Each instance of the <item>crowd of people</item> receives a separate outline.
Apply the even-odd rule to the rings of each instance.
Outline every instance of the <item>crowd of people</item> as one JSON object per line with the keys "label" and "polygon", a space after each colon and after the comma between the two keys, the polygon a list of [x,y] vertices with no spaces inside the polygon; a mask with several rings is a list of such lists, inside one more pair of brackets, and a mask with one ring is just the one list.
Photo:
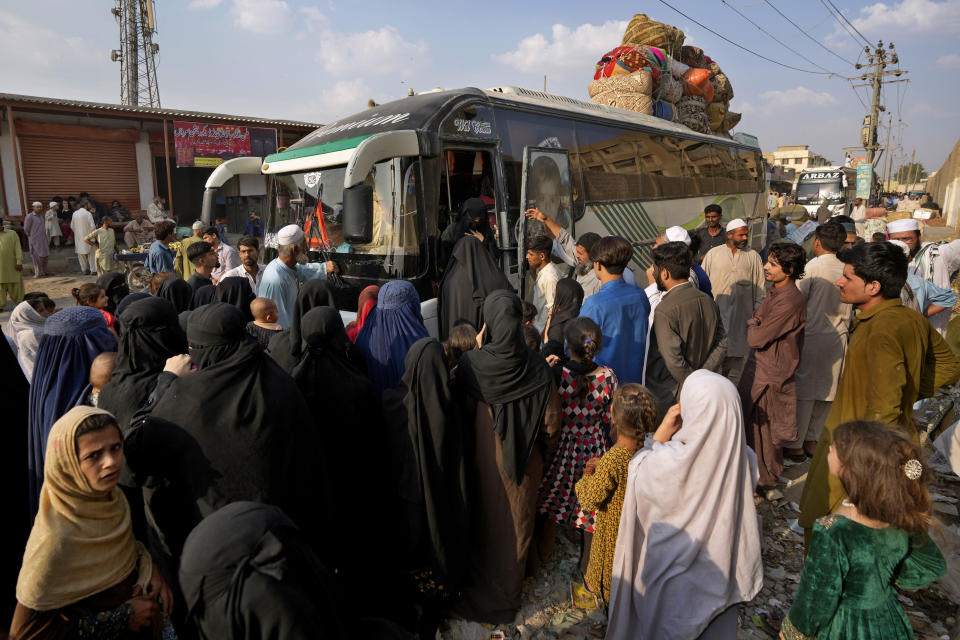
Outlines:
{"label": "crowd of people", "polygon": [[[605,638],[735,638],[739,605],[756,597],[764,580],[757,503],[776,496],[785,458],[812,460],[801,503],[808,557],[793,605],[781,626],[781,638],[913,637],[894,588],[920,588],[946,570],[930,524],[929,479],[912,416],[914,402],[960,379],[960,359],[929,318],[952,311],[923,284],[949,288],[957,245],[923,243],[913,220],[888,226],[891,241],[859,242],[847,216],[795,222],[809,237],[772,235],[762,254],[749,247],[749,223],[708,205],[699,230],[664,229],[649,254],[646,290],[636,285],[634,244],[620,236],[571,235],[536,208],[525,213],[544,230],[527,241],[528,295],[522,301],[497,265],[490,238],[472,225],[467,206],[440,284],[439,340],[428,335],[417,290],[409,281],[392,281],[360,291],[356,319],[345,326],[331,291],[335,262],[303,264],[307,238],[296,224],[278,230],[278,257],[261,265],[259,238],[245,235],[233,249],[214,228],[197,223],[176,254],[168,248],[174,224],[158,220],[146,265],[155,275],[148,290],[131,292],[115,271],[73,291],[77,305],[59,311],[49,297],[33,292],[13,310],[0,351],[8,387],[9,436],[26,457],[8,467],[9,529],[16,542],[3,574],[12,637],[433,638],[445,617],[502,625],[516,620],[525,579],[552,555],[556,534],[578,539],[583,584],[608,611],[608,623],[590,631]],[[915,285],[937,309],[933,314],[917,307]]]}

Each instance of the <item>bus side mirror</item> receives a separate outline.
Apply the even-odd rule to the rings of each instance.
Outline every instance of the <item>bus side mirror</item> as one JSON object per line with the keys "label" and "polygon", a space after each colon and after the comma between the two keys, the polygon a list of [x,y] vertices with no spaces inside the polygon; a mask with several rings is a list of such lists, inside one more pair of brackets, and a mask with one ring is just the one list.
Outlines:
{"label": "bus side mirror", "polygon": [[343,195],[342,228],[345,241],[352,244],[366,244],[372,242],[373,228],[373,186],[365,184],[358,184],[344,190]]}

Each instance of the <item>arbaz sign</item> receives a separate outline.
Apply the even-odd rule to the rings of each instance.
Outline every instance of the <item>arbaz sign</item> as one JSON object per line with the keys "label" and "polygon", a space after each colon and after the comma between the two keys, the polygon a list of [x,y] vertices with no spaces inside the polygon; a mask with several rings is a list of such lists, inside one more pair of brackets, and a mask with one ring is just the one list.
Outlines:
{"label": "arbaz sign", "polygon": [[825,172],[810,172],[802,173],[799,179],[804,182],[819,181],[838,181],[841,179],[842,173],[838,171],[829,171]]}

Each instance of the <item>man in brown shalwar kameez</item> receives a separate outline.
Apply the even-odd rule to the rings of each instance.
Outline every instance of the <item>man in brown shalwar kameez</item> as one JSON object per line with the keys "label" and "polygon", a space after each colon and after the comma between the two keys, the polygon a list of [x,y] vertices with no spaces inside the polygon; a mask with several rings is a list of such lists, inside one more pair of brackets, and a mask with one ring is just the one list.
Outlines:
{"label": "man in brown shalwar kameez", "polygon": [[759,471],[758,492],[774,489],[783,466],[782,446],[797,438],[796,408],[797,404],[795,373],[799,364],[806,318],[806,302],[795,283],[803,276],[806,259],[802,247],[791,242],[772,245],[764,271],[766,280],[772,284],[763,302],[747,323],[747,344],[752,349],[739,383],[747,442],[757,455]]}

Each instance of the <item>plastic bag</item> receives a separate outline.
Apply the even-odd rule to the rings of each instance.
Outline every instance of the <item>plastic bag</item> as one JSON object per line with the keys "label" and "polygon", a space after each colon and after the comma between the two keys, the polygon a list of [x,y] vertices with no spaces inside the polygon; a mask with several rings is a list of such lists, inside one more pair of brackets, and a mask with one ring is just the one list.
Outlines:
{"label": "plastic bag", "polygon": [[684,83],[683,96],[695,96],[703,98],[708,103],[713,102],[714,96],[714,90],[710,80],[710,71],[705,69],[697,69],[693,68],[686,72],[683,77]]}
{"label": "plastic bag", "polygon": [[654,103],[653,108],[653,115],[659,118],[671,121],[676,121],[677,115],[676,107],[674,104],[660,100]]}
{"label": "plastic bag", "polygon": [[657,93],[657,99],[676,104],[682,96],[684,86],[681,78],[668,73],[661,77]]}

